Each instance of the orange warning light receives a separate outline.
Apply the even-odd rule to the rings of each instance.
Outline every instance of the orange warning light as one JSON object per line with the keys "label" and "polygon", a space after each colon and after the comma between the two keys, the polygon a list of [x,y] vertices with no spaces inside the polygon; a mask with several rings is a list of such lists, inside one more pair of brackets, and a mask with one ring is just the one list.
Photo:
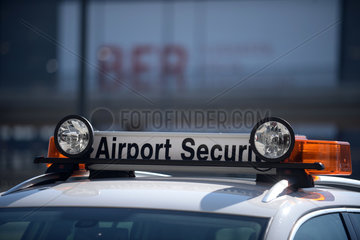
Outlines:
{"label": "orange warning light", "polygon": [[351,175],[352,171],[351,160],[350,145],[348,142],[332,141],[309,140],[302,138],[296,138],[294,148],[289,158],[284,161],[290,163],[312,163],[319,162],[325,165],[325,170],[316,170],[312,169],[306,170],[309,174],[316,175]]}

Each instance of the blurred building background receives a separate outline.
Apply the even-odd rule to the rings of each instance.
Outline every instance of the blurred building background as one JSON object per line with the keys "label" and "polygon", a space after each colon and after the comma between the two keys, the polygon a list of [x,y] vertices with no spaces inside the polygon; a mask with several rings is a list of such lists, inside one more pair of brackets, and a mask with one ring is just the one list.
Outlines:
{"label": "blurred building background", "polygon": [[[349,141],[352,147],[353,177],[360,179],[360,31],[360,3],[355,0],[299,0],[293,1],[279,0],[255,1],[235,0],[166,0],[131,1],[121,0],[37,1],[1,0],[0,40],[0,189],[2,190],[44,171],[44,167],[32,163],[34,156],[46,154],[48,138],[53,134],[54,125],[65,115],[77,113],[87,116],[99,130],[219,131],[224,132],[249,131],[257,118],[269,115],[283,117],[293,125],[296,133],[305,135],[310,139],[324,139]],[[158,112],[160,117],[169,111],[185,113],[200,112],[205,116],[210,112],[241,112],[237,119],[228,116],[228,127],[218,123],[223,121],[215,116],[213,126],[190,124],[181,127],[172,120],[170,124],[155,126],[143,119],[132,125],[123,120],[134,112]]]}

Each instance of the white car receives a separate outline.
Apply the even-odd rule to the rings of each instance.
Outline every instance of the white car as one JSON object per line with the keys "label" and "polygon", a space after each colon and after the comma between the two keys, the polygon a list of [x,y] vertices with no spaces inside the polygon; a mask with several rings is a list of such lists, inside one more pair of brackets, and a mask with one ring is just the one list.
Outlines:
{"label": "white car", "polygon": [[[104,239],[155,240],[175,239],[198,240],[269,239],[360,239],[360,181],[332,176],[321,176],[322,172],[329,174],[351,174],[350,147],[348,143],[310,140],[294,136],[290,126],[276,118],[266,119],[255,126],[251,135],[205,135],[169,133],[150,133],[92,132],[87,121],[82,118],[71,116],[60,122],[50,143],[48,156],[37,158],[35,162],[51,163],[47,173],[24,182],[1,194],[0,201],[0,239]],[[137,170],[180,171],[188,176],[179,177]],[[237,145],[234,160],[225,160],[225,147]],[[256,178],[229,177],[229,173],[257,172]],[[119,159],[119,144],[124,144],[122,149],[134,147],[132,151],[124,151],[125,157]],[[138,145],[138,156],[134,158],[136,151],[134,143]],[[228,151],[233,147],[228,147],[227,158],[232,159]],[[180,159],[182,152],[184,157],[193,159]],[[117,142],[115,138],[120,138],[123,143]],[[251,151],[256,154],[247,158]],[[158,148],[158,158],[154,157]],[[212,177],[205,177],[205,172]]]}

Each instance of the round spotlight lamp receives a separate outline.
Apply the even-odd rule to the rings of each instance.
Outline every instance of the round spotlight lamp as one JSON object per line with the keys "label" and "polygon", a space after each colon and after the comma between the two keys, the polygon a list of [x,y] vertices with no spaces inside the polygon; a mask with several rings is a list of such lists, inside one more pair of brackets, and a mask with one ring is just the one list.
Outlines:
{"label": "round spotlight lamp", "polygon": [[71,157],[75,158],[82,157],[89,153],[92,148],[93,140],[93,129],[91,125],[88,120],[81,116],[75,115],[69,115],[61,120],[57,125],[54,133],[55,145],[59,152],[67,157]]}
{"label": "round spotlight lamp", "polygon": [[279,162],[289,157],[294,147],[295,139],[294,132],[289,124],[284,120],[280,118],[274,117],[270,117],[262,120],[258,122],[252,130],[250,137],[250,144],[252,149],[257,156],[261,159],[270,162]]}

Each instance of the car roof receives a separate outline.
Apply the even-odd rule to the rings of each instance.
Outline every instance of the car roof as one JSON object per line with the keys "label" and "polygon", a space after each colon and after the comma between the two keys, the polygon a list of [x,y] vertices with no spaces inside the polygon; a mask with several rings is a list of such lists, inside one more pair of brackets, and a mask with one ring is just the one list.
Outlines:
{"label": "car roof", "polygon": [[52,184],[27,188],[3,194],[0,198],[0,211],[2,207],[11,208],[34,207],[39,210],[45,207],[76,207],[133,208],[167,210],[199,212],[236,215],[267,218],[269,222],[265,235],[265,239],[287,239],[297,221],[306,214],[329,208],[333,211],[342,211],[346,208],[352,211],[355,207],[359,213],[360,192],[325,186],[297,189],[285,188],[273,197],[267,197],[278,191],[278,187],[286,186],[283,182],[288,180],[282,180],[276,183],[257,182],[253,179],[222,178],[216,177],[166,177],[144,177],[108,179],[90,179],[86,177],[71,177],[65,181]]}
{"label": "car roof", "polygon": [[[274,184],[257,183],[253,180],[247,180],[232,178],[180,177],[137,177],[135,178],[105,179],[90,180],[86,178],[71,178],[66,181],[19,191],[0,197],[0,207],[59,207],[108,207],[157,209],[220,213],[264,217],[273,217],[285,210],[297,216],[312,210],[326,207],[347,206],[358,206],[360,201],[360,193],[331,187],[317,187],[300,189],[296,191],[287,190],[271,201],[263,202],[264,198]],[[296,208],[286,209],[290,206],[296,206]]]}

